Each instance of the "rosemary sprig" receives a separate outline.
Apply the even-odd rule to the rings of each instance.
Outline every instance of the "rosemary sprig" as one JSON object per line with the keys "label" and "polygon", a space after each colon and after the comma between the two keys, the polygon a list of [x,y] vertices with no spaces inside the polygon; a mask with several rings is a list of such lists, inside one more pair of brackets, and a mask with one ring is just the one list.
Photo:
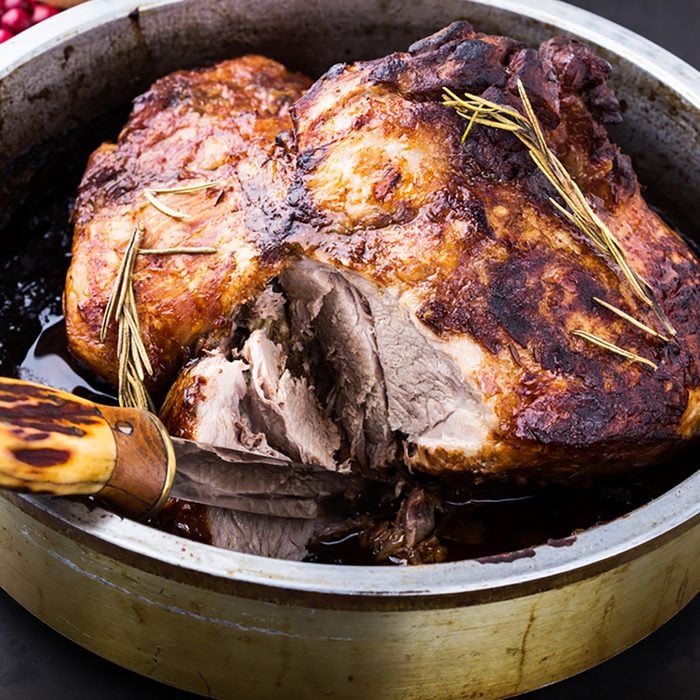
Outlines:
{"label": "rosemary sprig", "polygon": [[151,205],[165,215],[178,220],[190,220],[192,217],[188,214],[175,209],[167,205],[158,199],[157,195],[166,194],[180,194],[191,193],[211,188],[216,187],[218,183],[214,181],[208,181],[203,183],[170,187],[162,187],[150,188],[144,191],[144,195]]}
{"label": "rosemary sprig", "polygon": [[159,211],[165,215],[177,220],[189,220],[192,218],[190,215],[170,207],[159,200],[151,190],[145,190],[144,195],[151,205],[155,207]]}
{"label": "rosemary sprig", "polygon": [[671,336],[676,336],[676,331],[649,293],[650,285],[630,265],[623,247],[607,226],[593,210],[582,192],[556,155],[548,147],[541,127],[522,84],[519,80],[517,84],[519,94],[525,110],[525,115],[506,105],[501,105],[472,94],[466,93],[463,99],[447,88],[444,88],[443,103],[447,106],[455,109],[458,114],[469,121],[462,138],[466,139],[474,124],[478,124],[512,132],[527,148],[533,160],[560,196],[565,206],[550,198],[554,207],[590,239],[595,246],[605,254],[611,264],[617,264],[638,298],[646,305],[652,309]]}
{"label": "rosemary sprig", "polygon": [[124,253],[105,311],[100,331],[100,342],[105,341],[110,323],[115,319],[117,323],[118,394],[120,405],[126,407],[137,407],[153,411],[154,405],[145,387],[145,377],[154,373],[141,335],[137,304],[134,291],[133,277],[137,255],[212,254],[217,252],[216,248],[206,247],[176,247],[160,249],[139,248],[145,232],[143,225],[138,221]]}
{"label": "rosemary sprig", "polygon": [[670,342],[670,338],[660,333],[618,308],[606,301],[595,296],[592,296],[593,300],[600,305],[652,336],[660,339],[666,342]]}
{"label": "rosemary sprig", "polygon": [[652,361],[633,352],[620,347],[607,340],[583,330],[578,329],[571,331],[572,334],[582,338],[598,346],[628,359],[648,366],[654,370],[658,370],[658,366]]}
{"label": "rosemary sprig", "polygon": [[117,320],[118,396],[120,406],[133,406],[149,410],[155,410],[144,383],[146,375],[152,375],[153,370],[141,336],[138,314],[133,285],[133,274],[139,247],[144,234],[144,226],[139,222],[136,226],[124,254],[106,307],[100,332],[100,341],[104,343],[111,321]]}

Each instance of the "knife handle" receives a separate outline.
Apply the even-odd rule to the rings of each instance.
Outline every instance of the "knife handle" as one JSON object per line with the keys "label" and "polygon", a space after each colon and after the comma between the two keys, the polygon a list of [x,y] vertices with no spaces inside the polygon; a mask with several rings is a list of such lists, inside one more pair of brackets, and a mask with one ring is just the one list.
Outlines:
{"label": "knife handle", "polygon": [[155,415],[140,409],[103,406],[51,387],[8,378],[0,377],[0,488],[28,493],[60,495],[96,495],[123,515],[145,519],[155,514],[167,500],[174,479],[175,458],[172,444],[165,428]]}

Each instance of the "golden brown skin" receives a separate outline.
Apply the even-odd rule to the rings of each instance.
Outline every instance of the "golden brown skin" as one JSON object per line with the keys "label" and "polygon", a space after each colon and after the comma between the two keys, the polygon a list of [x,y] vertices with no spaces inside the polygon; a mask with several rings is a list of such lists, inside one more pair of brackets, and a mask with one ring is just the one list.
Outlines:
{"label": "golden brown skin", "polygon": [[[443,448],[419,450],[412,457],[413,466],[430,471],[477,469],[489,471],[538,467],[576,471],[613,464],[642,464],[698,432],[700,268],[688,246],[644,202],[628,158],[609,142],[604,124],[619,120],[618,102],[606,84],[609,67],[582,44],[567,38],[552,39],[537,50],[522,49],[510,39],[476,34],[467,23],[457,23],[403,52],[373,61],[333,67],[293,108],[299,157],[292,197],[297,214],[292,237],[306,255],[359,272],[379,287],[392,288],[409,311],[457,358],[462,344],[482,350],[481,360],[465,369],[465,380],[475,386],[496,415],[491,434],[478,453],[469,455]],[[662,331],[657,319],[632,293],[629,285],[547,201],[554,192],[517,139],[508,133],[477,126],[463,145],[460,141],[466,122],[440,103],[441,87],[477,93],[522,109],[515,86],[520,77],[551,143],[600,215],[623,243],[634,269],[653,284],[655,298],[679,333],[670,344],[653,338],[593,302],[596,295]],[[574,328],[592,332],[659,364],[657,372],[614,355],[572,335]]]}
{"label": "golden brown skin", "polygon": [[[176,72],[156,82],[138,101],[116,144],[104,144],[92,155],[81,185],[74,215],[73,257],[66,284],[65,309],[70,350],[100,376],[116,382],[116,329],[113,323],[104,345],[98,339],[104,311],[124,251],[138,221],[146,228],[142,248],[215,247],[217,252],[211,255],[139,255],[134,282],[142,333],[154,370],[150,388],[161,388],[194,346],[230,330],[232,312],[275,272],[277,261],[267,251],[287,216],[284,202],[290,179],[291,159],[280,135],[292,127],[288,109],[308,85],[307,78],[288,72],[276,62],[259,56],[245,56],[202,70]],[[163,214],[145,200],[144,190],[215,181],[210,189],[191,193],[159,195],[160,201],[192,218],[180,221]]]}

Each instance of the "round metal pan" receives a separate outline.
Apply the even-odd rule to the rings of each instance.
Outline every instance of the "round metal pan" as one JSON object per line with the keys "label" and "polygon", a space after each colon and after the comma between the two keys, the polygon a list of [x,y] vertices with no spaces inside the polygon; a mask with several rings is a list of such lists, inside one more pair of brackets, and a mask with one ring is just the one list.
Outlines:
{"label": "round metal pan", "polygon": [[[561,679],[600,662],[654,631],[697,594],[700,584],[700,476],[699,471],[671,491],[622,518],[556,543],[486,560],[404,568],[332,566],[264,559],[196,544],[78,503],[16,496],[0,496],[0,586],[34,614],[71,639],[118,664],[175,686],[214,697],[456,698],[509,696]],[[626,123],[614,136],[634,157],[639,177],[658,192],[669,192],[669,210],[690,222],[699,214],[700,176],[692,164],[697,157],[700,90],[697,72],[658,47],[615,25],[562,3],[509,0],[421,2],[362,0],[353,3],[187,0],[94,0],[0,47],[0,165],[117,105],[122,105],[157,77],[169,71],[251,51],[262,52],[315,76],[334,62],[385,54],[456,19],[469,19],[481,30],[509,34],[532,44],[562,31],[584,38],[613,64],[616,88],[627,106]]]}

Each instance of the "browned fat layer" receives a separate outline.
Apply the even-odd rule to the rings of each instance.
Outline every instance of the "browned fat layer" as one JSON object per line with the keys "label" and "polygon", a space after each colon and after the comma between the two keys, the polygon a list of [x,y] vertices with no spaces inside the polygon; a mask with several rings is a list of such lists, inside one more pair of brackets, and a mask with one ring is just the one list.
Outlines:
{"label": "browned fat layer", "polygon": [[[195,374],[193,382],[188,371],[184,371],[180,375],[168,393],[159,415],[161,420],[171,435],[178,437],[191,437],[196,418],[198,404],[203,398],[203,392],[208,380],[204,377]],[[182,397],[182,405],[177,404]]]}
{"label": "browned fat layer", "polygon": [[13,454],[17,460],[34,467],[41,468],[45,468],[67,463],[71,454],[68,450],[63,450],[47,448],[40,448],[38,449],[25,449],[13,450]]}

